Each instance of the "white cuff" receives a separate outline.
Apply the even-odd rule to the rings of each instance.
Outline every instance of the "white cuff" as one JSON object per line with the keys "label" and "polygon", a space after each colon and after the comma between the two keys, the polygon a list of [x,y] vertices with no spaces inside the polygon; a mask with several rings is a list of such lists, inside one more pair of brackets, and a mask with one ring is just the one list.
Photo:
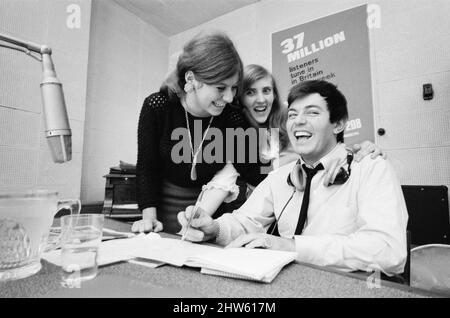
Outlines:
{"label": "white cuff", "polygon": [[208,184],[202,186],[203,191],[215,188],[220,189],[224,191],[229,192],[229,194],[224,200],[225,204],[233,201],[238,197],[239,193],[239,188],[236,184],[230,185],[225,185],[218,183],[213,182],[209,182]]}
{"label": "white cuff", "polygon": [[[305,235],[296,235],[294,236],[295,242],[295,247],[297,254],[297,261],[309,263],[315,263],[314,261],[314,257],[311,255],[314,255],[314,249],[316,238],[316,237],[309,236]],[[321,264],[316,264],[319,265],[323,265]]]}
{"label": "white cuff", "polygon": [[217,222],[219,228],[219,232],[217,236],[216,235],[215,243],[222,246],[225,246],[230,243],[230,240],[229,235],[225,234],[229,231],[226,231],[225,227],[222,225],[219,218],[214,221]]}

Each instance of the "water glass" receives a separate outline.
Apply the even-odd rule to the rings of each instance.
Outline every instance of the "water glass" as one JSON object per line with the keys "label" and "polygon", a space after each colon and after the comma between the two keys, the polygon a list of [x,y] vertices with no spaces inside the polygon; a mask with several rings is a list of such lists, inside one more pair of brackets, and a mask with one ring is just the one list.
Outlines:
{"label": "water glass", "polygon": [[104,214],[80,214],[78,215],[69,215],[61,217],[61,253],[62,275],[62,285],[68,287],[79,287],[80,283],[84,281],[89,280],[96,277],[98,268],[97,260],[99,247],[102,239],[102,235],[104,220]]}

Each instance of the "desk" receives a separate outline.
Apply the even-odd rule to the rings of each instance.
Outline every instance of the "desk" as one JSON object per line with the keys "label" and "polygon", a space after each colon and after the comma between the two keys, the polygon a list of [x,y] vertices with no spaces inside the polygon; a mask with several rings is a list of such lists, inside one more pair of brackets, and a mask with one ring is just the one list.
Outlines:
{"label": "desk", "polygon": [[[353,274],[348,274],[304,264],[292,263],[286,266],[273,281],[269,284],[205,275],[200,273],[199,269],[186,267],[179,268],[167,265],[154,269],[124,262],[101,267],[96,278],[90,281],[82,283],[81,288],[67,289],[60,285],[60,271],[58,267],[42,260],[43,267],[39,273],[25,279],[9,282],[0,283],[0,297],[154,297],[249,298],[350,297],[397,297],[401,298],[420,297],[434,297],[439,295],[402,285],[383,281],[380,288],[369,288],[364,277]],[[112,228],[121,231],[129,231],[131,225],[106,218],[105,227]]]}

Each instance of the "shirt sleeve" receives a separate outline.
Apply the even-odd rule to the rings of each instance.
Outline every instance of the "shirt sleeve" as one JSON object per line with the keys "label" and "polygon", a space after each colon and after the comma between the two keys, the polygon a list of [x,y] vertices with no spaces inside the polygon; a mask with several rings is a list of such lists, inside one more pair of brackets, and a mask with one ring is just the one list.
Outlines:
{"label": "shirt sleeve", "polygon": [[207,190],[213,188],[220,189],[230,193],[223,201],[227,203],[234,201],[238,197],[239,193],[239,188],[236,184],[236,181],[239,174],[236,170],[231,162],[227,162],[225,166],[221,170],[217,172],[211,180],[207,184],[202,187],[202,190]]}
{"label": "shirt sleeve", "polygon": [[161,180],[161,169],[162,165],[159,148],[159,122],[161,121],[160,114],[166,100],[161,93],[154,93],[145,99],[140,115],[138,126],[138,145],[136,171],[136,190],[138,205],[141,210],[150,207],[157,207],[159,202],[158,200],[159,196]]}
{"label": "shirt sleeve", "polygon": [[217,220],[219,224],[219,234],[215,241],[221,245],[227,245],[242,234],[251,233],[265,233],[268,227],[275,220],[274,215],[272,194],[268,179],[268,177],[255,188],[252,194],[243,205],[232,213],[227,213],[218,218]]}
{"label": "shirt sleeve", "polygon": [[379,158],[373,160],[365,157],[353,173],[360,168],[359,179],[355,186],[359,187],[356,196],[357,211],[356,220],[358,227],[357,231],[348,235],[337,235],[332,233],[324,235],[295,235],[296,247],[299,261],[315,264],[321,266],[328,266],[347,271],[359,270],[370,271],[378,270],[390,275],[402,273],[406,260],[406,229],[408,217],[406,207],[399,183],[390,164],[386,160]]}

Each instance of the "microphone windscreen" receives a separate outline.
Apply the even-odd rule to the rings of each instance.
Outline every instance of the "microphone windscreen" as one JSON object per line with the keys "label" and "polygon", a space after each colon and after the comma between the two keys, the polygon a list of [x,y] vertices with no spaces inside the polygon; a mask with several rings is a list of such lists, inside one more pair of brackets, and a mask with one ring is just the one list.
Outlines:
{"label": "microphone windscreen", "polygon": [[71,132],[62,90],[62,85],[55,81],[48,80],[41,84],[41,90],[45,120],[46,130],[46,135],[49,147],[52,153],[53,162],[60,163],[71,160],[71,154],[72,150],[71,141]]}
{"label": "microphone windscreen", "polygon": [[48,145],[51,151],[53,161],[56,163],[61,163],[66,162],[71,160],[72,156],[72,150],[71,135],[55,135],[53,136],[47,136]]}

